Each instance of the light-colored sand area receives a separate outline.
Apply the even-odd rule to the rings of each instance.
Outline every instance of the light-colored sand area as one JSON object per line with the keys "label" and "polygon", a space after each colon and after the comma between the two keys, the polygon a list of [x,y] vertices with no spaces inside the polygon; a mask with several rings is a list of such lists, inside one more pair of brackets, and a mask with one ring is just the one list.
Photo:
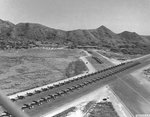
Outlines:
{"label": "light-colored sand area", "polygon": [[95,104],[99,102],[102,102],[104,98],[108,100],[107,101],[112,103],[115,110],[120,117],[131,117],[130,113],[126,110],[124,106],[116,96],[112,91],[109,86],[108,87],[107,85],[103,87],[94,91],[94,92],[89,93],[89,94],[82,97],[81,97],[73,102],[66,104],[62,107],[61,107],[56,110],[51,111],[53,112],[48,112],[50,113],[42,116],[43,117],[49,117],[64,111],[64,110],[68,110],[67,109],[72,107],[76,107],[76,110],[72,112],[70,112],[65,116],[68,117],[88,117],[88,113],[91,111],[94,106],[93,104],[92,107],[87,110],[86,111],[86,112],[83,111],[85,107],[90,101],[94,101],[95,103]]}
{"label": "light-colored sand area", "polygon": [[66,110],[71,107],[75,107],[74,106],[78,108],[76,112],[73,112],[68,115],[68,117],[74,117],[75,114],[76,116],[77,117],[83,117],[84,113],[81,113],[82,107],[88,103],[90,101],[94,100],[99,101],[108,96],[108,92],[107,94],[108,91],[106,86],[104,87],[103,87],[92,92],[79,98],[80,99],[77,99],[70,103],[67,103],[63,106],[56,109],[58,110],[53,110],[50,112],[42,116],[43,117],[50,117],[55,115]]}
{"label": "light-colored sand area", "polygon": [[80,57],[80,59],[84,62],[87,67],[89,71],[89,73],[93,73],[97,71],[89,61],[88,61],[86,57]]}
{"label": "light-colored sand area", "polygon": [[138,80],[140,84],[144,86],[145,84],[145,87],[148,91],[150,88],[150,80],[149,82],[146,76],[147,75],[144,75],[143,71],[146,69],[150,68],[150,65],[148,65],[146,66],[141,68],[137,70],[130,74],[133,76]]}

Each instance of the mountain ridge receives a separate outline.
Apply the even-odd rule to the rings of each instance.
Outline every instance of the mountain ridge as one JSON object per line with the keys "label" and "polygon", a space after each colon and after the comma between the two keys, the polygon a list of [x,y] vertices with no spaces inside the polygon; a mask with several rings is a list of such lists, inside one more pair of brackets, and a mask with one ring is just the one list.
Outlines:
{"label": "mountain ridge", "polygon": [[[150,36],[144,36],[140,35],[135,32],[133,32],[125,31],[117,34],[112,31],[103,25],[95,29],[81,29],[66,31],[58,29],[51,28],[40,24],[34,23],[22,23],[14,24],[10,22],[6,21],[0,20],[0,41],[4,43],[8,43],[10,40],[12,44],[14,42],[20,41],[20,43],[30,43],[34,44],[38,41],[42,43],[56,44],[62,46],[70,46],[72,47],[89,45],[92,46],[96,46],[102,48],[106,48],[112,51],[125,53],[126,54],[146,54],[150,53]],[[0,46],[4,46],[1,43]]]}

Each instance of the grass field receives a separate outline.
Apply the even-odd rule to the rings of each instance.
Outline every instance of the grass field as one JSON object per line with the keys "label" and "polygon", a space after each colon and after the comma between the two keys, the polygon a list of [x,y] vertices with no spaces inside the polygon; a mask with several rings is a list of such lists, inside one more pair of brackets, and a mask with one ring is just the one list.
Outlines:
{"label": "grass field", "polygon": [[0,51],[0,88],[6,95],[10,94],[24,90],[40,86],[57,81],[63,79],[67,78],[65,70],[72,61],[76,61],[80,58],[79,57],[84,55],[86,54],[80,51],[82,50],[55,50],[37,49],[30,49],[26,50],[20,50],[16,51],[10,50],[12,51]]}

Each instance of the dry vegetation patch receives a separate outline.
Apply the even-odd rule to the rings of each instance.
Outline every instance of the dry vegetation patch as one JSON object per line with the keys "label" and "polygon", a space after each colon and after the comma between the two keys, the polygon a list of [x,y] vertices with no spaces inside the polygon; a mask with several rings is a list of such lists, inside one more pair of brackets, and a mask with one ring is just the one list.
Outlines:
{"label": "dry vegetation patch", "polygon": [[146,77],[149,82],[150,80],[150,67],[146,69],[145,69],[142,71],[144,76]]}
{"label": "dry vegetation patch", "polygon": [[66,69],[66,76],[69,77],[75,76],[80,74],[84,72],[82,71],[87,71],[88,70],[86,66],[83,61],[79,60],[78,61],[74,61],[70,63]]}
{"label": "dry vegetation patch", "polygon": [[96,104],[96,105],[89,114],[88,117],[119,117],[113,106],[111,102],[100,102]]}

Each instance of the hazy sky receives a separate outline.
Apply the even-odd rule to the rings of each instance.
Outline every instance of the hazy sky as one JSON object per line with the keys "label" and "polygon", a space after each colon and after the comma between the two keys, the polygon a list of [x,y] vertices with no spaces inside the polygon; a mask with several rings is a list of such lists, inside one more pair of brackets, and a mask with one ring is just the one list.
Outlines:
{"label": "hazy sky", "polygon": [[7,20],[16,24],[16,23],[23,22],[29,22],[40,23],[44,25],[46,25],[50,27],[59,29],[70,30],[82,28],[83,29],[91,29],[96,28],[102,25],[104,25],[113,31],[117,33],[121,32],[125,30],[136,32],[140,34],[149,34],[150,36],[150,0],[0,0],[0,19]]}

